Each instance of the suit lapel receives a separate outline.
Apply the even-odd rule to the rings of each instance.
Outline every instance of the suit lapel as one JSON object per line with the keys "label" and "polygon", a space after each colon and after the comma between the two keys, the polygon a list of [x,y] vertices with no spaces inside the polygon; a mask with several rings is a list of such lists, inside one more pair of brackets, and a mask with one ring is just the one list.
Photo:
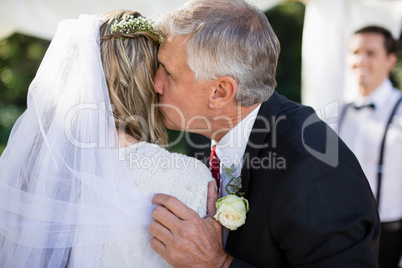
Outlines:
{"label": "suit lapel", "polygon": [[[250,162],[253,158],[258,156],[260,150],[269,145],[264,143],[264,142],[271,131],[272,127],[275,122],[276,118],[280,108],[281,102],[280,96],[275,92],[267,101],[262,104],[257,117],[253,126],[245,152],[242,167],[242,187],[240,191],[245,193],[245,197],[247,200],[248,196],[249,187],[251,179],[251,167]],[[241,228],[235,231],[230,231],[225,248],[229,253],[232,252],[238,232],[242,229]]]}

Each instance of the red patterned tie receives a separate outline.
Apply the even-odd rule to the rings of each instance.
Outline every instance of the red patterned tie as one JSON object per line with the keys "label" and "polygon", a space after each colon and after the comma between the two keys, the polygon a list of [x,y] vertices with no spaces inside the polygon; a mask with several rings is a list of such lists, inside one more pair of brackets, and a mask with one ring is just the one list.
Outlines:
{"label": "red patterned tie", "polygon": [[216,153],[216,146],[214,146],[211,148],[211,152],[209,164],[209,168],[212,174],[212,175],[216,182],[217,187],[219,190],[220,184],[220,171],[219,173],[220,165],[220,161]]}

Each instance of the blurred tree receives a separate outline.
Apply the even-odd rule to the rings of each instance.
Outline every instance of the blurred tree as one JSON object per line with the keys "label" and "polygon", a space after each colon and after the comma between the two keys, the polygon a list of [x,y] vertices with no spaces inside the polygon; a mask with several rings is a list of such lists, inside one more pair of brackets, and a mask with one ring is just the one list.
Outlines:
{"label": "blurred tree", "polygon": [[26,108],[26,98],[29,85],[33,79],[46,50],[50,42],[49,41],[18,34],[14,34],[8,38],[0,41],[0,155],[4,148],[12,127],[19,116]]}
{"label": "blurred tree", "polygon": [[281,48],[281,53],[278,62],[276,77],[277,81],[276,91],[294,101],[299,102],[301,101],[301,53],[302,35],[304,19],[305,5],[300,2],[292,1],[286,1],[269,10],[265,13],[277,36],[280,42]]}
{"label": "blurred tree", "polygon": [[398,60],[398,61],[394,69],[391,73],[390,77],[391,81],[394,86],[395,87],[401,90],[402,90],[402,33],[401,33],[398,44],[399,44],[399,48],[397,52]]}

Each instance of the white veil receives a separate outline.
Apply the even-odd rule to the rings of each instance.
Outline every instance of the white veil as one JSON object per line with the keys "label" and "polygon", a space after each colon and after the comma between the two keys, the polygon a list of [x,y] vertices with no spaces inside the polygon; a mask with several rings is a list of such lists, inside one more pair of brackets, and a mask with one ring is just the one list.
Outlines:
{"label": "white veil", "polygon": [[27,109],[14,126],[6,148],[0,159],[0,267],[98,267],[103,247],[106,243],[117,243],[125,238],[126,229],[148,226],[151,220],[151,195],[141,195],[133,186],[116,183],[118,176],[128,176],[126,167],[118,160],[119,145],[100,56],[99,41],[99,28],[101,21],[97,16],[81,15],[78,20],[67,20],[60,23],[57,32],[48,49],[35,78],[29,87]]}

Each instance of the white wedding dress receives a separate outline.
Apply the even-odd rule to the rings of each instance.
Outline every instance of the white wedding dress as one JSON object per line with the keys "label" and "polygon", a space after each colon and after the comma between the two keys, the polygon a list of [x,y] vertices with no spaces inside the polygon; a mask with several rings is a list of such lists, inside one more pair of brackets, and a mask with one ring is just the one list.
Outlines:
{"label": "white wedding dress", "polygon": [[[197,159],[180,154],[175,153],[171,153],[157,145],[144,142],[140,142],[129,147],[120,148],[120,157],[124,157],[123,163],[128,169],[132,171],[130,177],[116,178],[116,183],[122,183],[125,185],[131,185],[145,194],[159,193],[163,193],[177,197],[181,201],[196,212],[202,217],[205,217],[206,213],[207,192],[208,184],[212,179],[211,173],[207,167]],[[102,254],[101,267],[170,267],[151,247],[150,242],[151,234],[146,227],[127,229],[127,239],[118,244],[114,243],[109,243],[104,246]],[[142,260],[146,257],[146,263]],[[125,264],[128,260],[129,265]],[[121,254],[125,254],[124,258]]]}
{"label": "white wedding dress", "polygon": [[161,267],[169,265],[151,249],[148,227],[152,220],[152,196],[156,193],[165,193],[176,197],[203,217],[206,213],[207,188],[212,176],[207,167],[196,159],[166,151],[157,145],[141,142],[130,147],[120,148],[117,133],[100,54],[100,37],[99,28],[102,22],[98,16],[81,15],[78,20],[65,20],[59,24],[57,32],[48,49],[35,78],[28,89],[27,109],[14,126],[6,148],[0,158],[0,267]]}

